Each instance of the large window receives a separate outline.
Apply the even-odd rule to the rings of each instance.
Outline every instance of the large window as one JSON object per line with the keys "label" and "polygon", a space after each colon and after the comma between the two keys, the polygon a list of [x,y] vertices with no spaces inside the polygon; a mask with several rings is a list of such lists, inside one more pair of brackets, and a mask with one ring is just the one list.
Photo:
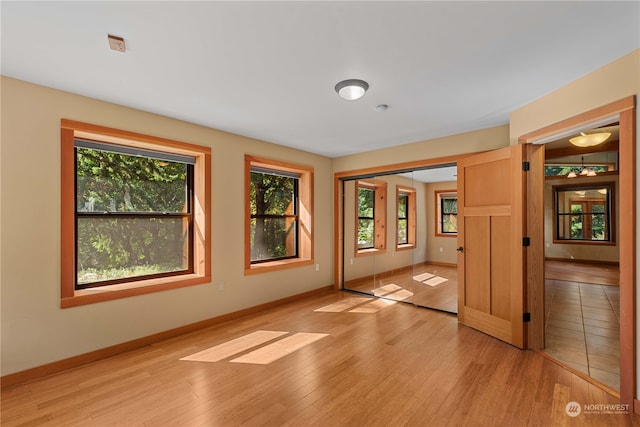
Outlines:
{"label": "large window", "polygon": [[396,220],[396,249],[406,249],[415,248],[416,236],[416,205],[415,198],[416,192],[414,188],[396,186],[396,211],[397,215]]}
{"label": "large window", "polygon": [[249,156],[246,156],[247,190],[247,198],[246,259],[245,272],[250,273],[297,265],[301,262],[312,263],[311,194],[313,170],[306,167]]}
{"label": "large window", "polygon": [[386,249],[386,196],[387,186],[386,182],[374,180],[368,180],[366,181],[357,181],[356,186],[357,190],[356,207],[356,227],[357,231],[356,236],[356,253],[363,253],[373,251],[381,251]]}
{"label": "large window", "polygon": [[280,171],[257,168],[251,168],[250,206],[251,216],[251,262],[254,263],[298,257],[298,234],[297,230],[298,218],[298,196],[299,174],[287,174]]}
{"label": "large window", "polygon": [[210,148],[76,122],[62,120],[62,306],[66,307],[202,283],[210,281],[208,186],[210,178]]}
{"label": "large window", "polygon": [[193,188],[193,166],[196,160],[190,156],[178,156],[157,151],[133,149],[129,147],[79,139],[75,139],[76,191],[76,289],[81,289],[168,275],[176,275],[193,272],[193,257],[191,253],[193,228],[193,205],[191,195]]}
{"label": "large window", "polygon": [[613,217],[612,213],[614,184],[612,183],[598,184],[571,186],[554,186],[555,211],[554,238],[554,243],[597,243],[610,244],[614,243],[613,226]]}
{"label": "large window", "polygon": [[457,194],[456,190],[446,190],[444,191],[436,191],[435,194],[436,216],[436,235],[443,236],[457,236]]}

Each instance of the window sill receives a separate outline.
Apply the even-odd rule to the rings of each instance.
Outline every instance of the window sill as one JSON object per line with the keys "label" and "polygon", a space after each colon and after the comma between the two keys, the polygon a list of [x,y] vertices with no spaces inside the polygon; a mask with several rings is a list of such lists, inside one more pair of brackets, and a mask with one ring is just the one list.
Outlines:
{"label": "window sill", "polygon": [[450,237],[457,238],[457,233],[436,233],[435,236],[438,237]]}
{"label": "window sill", "polygon": [[561,244],[584,245],[607,246],[616,246],[616,242],[606,241],[597,241],[579,240],[575,240],[567,239],[565,240],[553,240],[553,244]]}
{"label": "window sill", "polygon": [[396,247],[396,251],[400,251],[413,249],[417,248],[415,244],[401,244]]}
{"label": "window sill", "polygon": [[304,266],[313,264],[315,260],[309,259],[286,259],[288,260],[283,260],[267,262],[257,264],[253,264],[248,267],[250,268],[245,268],[245,275],[250,275],[263,273],[291,268]]}
{"label": "window sill", "polygon": [[207,283],[211,282],[211,277],[195,274],[188,274],[186,275],[158,278],[126,283],[79,290],[74,291],[73,296],[61,298],[61,308],[67,308],[96,303],[152,293]]}
{"label": "window sill", "polygon": [[376,249],[378,248],[370,248],[372,249],[367,249],[357,250],[355,254],[356,257],[361,256],[375,255],[376,254],[386,253],[386,248]]}

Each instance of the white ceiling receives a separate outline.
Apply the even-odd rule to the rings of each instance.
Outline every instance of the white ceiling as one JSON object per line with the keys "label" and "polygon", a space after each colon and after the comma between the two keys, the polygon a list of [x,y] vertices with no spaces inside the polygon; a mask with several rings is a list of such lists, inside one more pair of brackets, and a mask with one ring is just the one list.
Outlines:
{"label": "white ceiling", "polygon": [[[640,2],[586,1],[556,2],[427,2],[413,1],[295,2],[1,2],[1,70],[4,75],[332,157],[341,156],[508,123],[509,112],[640,47]],[[364,79],[371,85],[367,94],[359,101],[342,101],[333,90],[338,81],[350,78]],[[107,33],[126,38],[127,53],[108,50]],[[376,112],[375,106],[382,103],[390,105],[387,113]]]}
{"label": "white ceiling", "polygon": [[399,175],[413,180],[417,182],[430,183],[448,182],[457,181],[457,166],[448,166],[442,166],[417,170],[405,173],[400,173]]}

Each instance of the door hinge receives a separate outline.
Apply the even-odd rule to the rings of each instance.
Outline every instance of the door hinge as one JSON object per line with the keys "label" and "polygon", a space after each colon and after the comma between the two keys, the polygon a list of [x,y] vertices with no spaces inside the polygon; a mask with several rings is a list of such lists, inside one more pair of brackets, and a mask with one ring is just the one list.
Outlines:
{"label": "door hinge", "polygon": [[530,170],[530,162],[526,161],[522,162],[522,170],[525,171],[525,172]]}
{"label": "door hinge", "polygon": [[523,246],[525,247],[529,247],[531,242],[530,243],[530,238],[528,237],[523,237]]}
{"label": "door hinge", "polygon": [[531,314],[529,312],[525,312],[524,314],[523,312],[523,322],[526,323],[530,322],[531,318]]}

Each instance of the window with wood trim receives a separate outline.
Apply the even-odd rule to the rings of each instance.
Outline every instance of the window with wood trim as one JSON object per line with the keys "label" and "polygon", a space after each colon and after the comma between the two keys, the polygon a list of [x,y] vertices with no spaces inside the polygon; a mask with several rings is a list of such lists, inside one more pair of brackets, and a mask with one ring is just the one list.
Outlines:
{"label": "window with wood trim", "polygon": [[246,179],[246,206],[245,273],[252,273],[294,266],[303,263],[312,264],[312,193],[313,169],[303,166],[254,157],[247,155],[245,159]]}
{"label": "window with wood trim", "polygon": [[615,242],[613,230],[613,197],[615,189],[613,182],[602,184],[559,186],[553,186],[555,216],[554,227],[554,243],[572,243],[611,244]]}
{"label": "window with wood trim", "polygon": [[356,252],[360,253],[374,251],[381,251],[386,249],[386,200],[387,186],[386,182],[376,180],[356,181],[357,194],[356,203]]}
{"label": "window with wood trim", "polygon": [[416,193],[415,188],[396,186],[396,211],[397,215],[396,222],[396,249],[406,249],[415,248],[416,244]]}
{"label": "window with wood trim", "polygon": [[435,214],[436,220],[436,235],[441,236],[457,236],[457,190],[444,190],[442,191],[435,191],[435,202],[436,210]]}
{"label": "window with wood trim", "polygon": [[209,238],[210,148],[78,122],[62,120],[62,306],[67,307],[203,283],[210,281]]}

